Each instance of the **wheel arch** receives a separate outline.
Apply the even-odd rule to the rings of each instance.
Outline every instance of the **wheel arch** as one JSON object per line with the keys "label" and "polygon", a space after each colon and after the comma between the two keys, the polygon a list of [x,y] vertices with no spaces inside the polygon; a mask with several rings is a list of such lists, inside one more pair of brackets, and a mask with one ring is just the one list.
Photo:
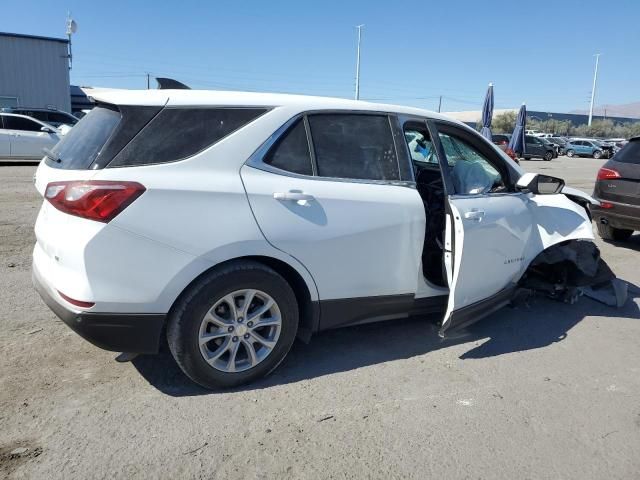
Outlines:
{"label": "wheel arch", "polygon": [[217,270],[227,267],[235,262],[252,261],[266,266],[272,269],[282,276],[292,288],[298,302],[299,315],[298,338],[306,342],[310,340],[313,333],[317,331],[319,323],[319,304],[315,284],[305,269],[306,277],[296,268],[282,259],[262,254],[256,254],[230,258],[212,265],[202,271],[183,287],[173,301],[169,310],[168,318],[175,307],[183,296],[188,293],[192,286],[205,276]]}

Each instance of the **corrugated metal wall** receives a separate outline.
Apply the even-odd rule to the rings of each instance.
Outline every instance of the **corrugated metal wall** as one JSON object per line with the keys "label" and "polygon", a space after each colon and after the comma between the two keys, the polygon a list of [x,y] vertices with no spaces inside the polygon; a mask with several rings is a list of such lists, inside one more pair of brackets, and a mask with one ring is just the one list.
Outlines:
{"label": "corrugated metal wall", "polygon": [[9,36],[0,34],[0,97],[18,97],[18,106],[43,108],[52,107],[69,112],[71,111],[69,75],[66,43],[42,39]]}

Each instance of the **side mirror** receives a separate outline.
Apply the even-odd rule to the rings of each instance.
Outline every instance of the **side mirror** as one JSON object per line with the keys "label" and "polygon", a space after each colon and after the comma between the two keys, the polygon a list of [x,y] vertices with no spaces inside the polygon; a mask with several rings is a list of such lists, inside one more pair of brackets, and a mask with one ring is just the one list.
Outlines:
{"label": "side mirror", "polygon": [[556,194],[561,191],[565,184],[564,180],[554,177],[542,174],[526,173],[517,182],[516,187],[523,192],[530,192],[536,194]]}
{"label": "side mirror", "polygon": [[50,127],[44,126],[39,129],[43,132],[48,133],[55,133],[55,131]]}

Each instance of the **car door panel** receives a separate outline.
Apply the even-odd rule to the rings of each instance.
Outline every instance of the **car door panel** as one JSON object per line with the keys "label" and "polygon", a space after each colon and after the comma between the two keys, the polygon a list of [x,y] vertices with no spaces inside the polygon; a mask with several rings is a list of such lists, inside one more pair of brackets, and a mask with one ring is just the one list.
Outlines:
{"label": "car door panel", "polygon": [[13,131],[15,134],[13,138],[11,156],[18,158],[39,158],[44,156],[42,149],[45,148],[52,148],[57,142],[55,135],[44,132]]}
{"label": "car door panel", "polygon": [[423,204],[417,190],[406,186],[287,176],[245,165],[240,171],[254,215],[266,239],[277,248],[294,257],[308,269],[317,284],[320,300],[379,296],[415,294],[418,282],[421,252],[424,240],[425,216]]}
{"label": "car door panel", "polygon": [[[504,302],[502,292],[512,289],[522,273],[528,244],[532,233],[532,218],[526,194],[515,192],[497,192],[489,191],[472,194],[455,192],[460,182],[454,178],[458,162],[483,163],[489,164],[486,157],[492,160],[489,168],[495,165],[502,182],[509,182],[509,175],[499,157],[471,132],[440,122],[430,122],[430,128],[438,131],[436,148],[446,179],[448,212],[445,236],[445,268],[451,280],[449,299],[441,330],[442,334],[449,328],[482,318],[492,308],[486,308],[483,315],[479,314],[478,305],[489,301],[494,307]],[[465,144],[475,152],[475,157],[467,150],[461,150],[462,154],[451,156],[451,146],[446,152],[441,135],[447,136]],[[451,161],[455,161],[454,168],[450,168]],[[456,143],[448,140],[449,145]]]}
{"label": "car door panel", "polygon": [[3,124],[3,119],[0,115],[0,158],[7,158],[10,156],[11,148],[12,133],[4,129]]}
{"label": "car door panel", "polygon": [[[450,202],[455,208],[454,215],[456,227],[456,242],[463,247],[456,251],[456,255],[461,263],[456,271],[465,276],[459,279],[454,294],[457,305],[467,305],[477,302],[498,292],[519,279],[529,238],[532,232],[531,215],[527,207],[527,200],[524,194],[508,194],[495,196],[488,195],[479,197],[451,198]],[[457,237],[462,229],[464,237]]]}

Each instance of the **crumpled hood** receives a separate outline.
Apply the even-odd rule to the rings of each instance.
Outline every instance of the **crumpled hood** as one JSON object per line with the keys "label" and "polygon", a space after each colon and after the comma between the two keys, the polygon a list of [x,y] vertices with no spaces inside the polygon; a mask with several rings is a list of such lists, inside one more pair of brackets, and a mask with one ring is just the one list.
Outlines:
{"label": "crumpled hood", "polygon": [[565,185],[562,189],[561,193],[565,194],[565,195],[571,199],[573,197],[581,199],[586,201],[593,205],[600,205],[600,202],[591,196],[584,192],[578,189],[571,187]]}

